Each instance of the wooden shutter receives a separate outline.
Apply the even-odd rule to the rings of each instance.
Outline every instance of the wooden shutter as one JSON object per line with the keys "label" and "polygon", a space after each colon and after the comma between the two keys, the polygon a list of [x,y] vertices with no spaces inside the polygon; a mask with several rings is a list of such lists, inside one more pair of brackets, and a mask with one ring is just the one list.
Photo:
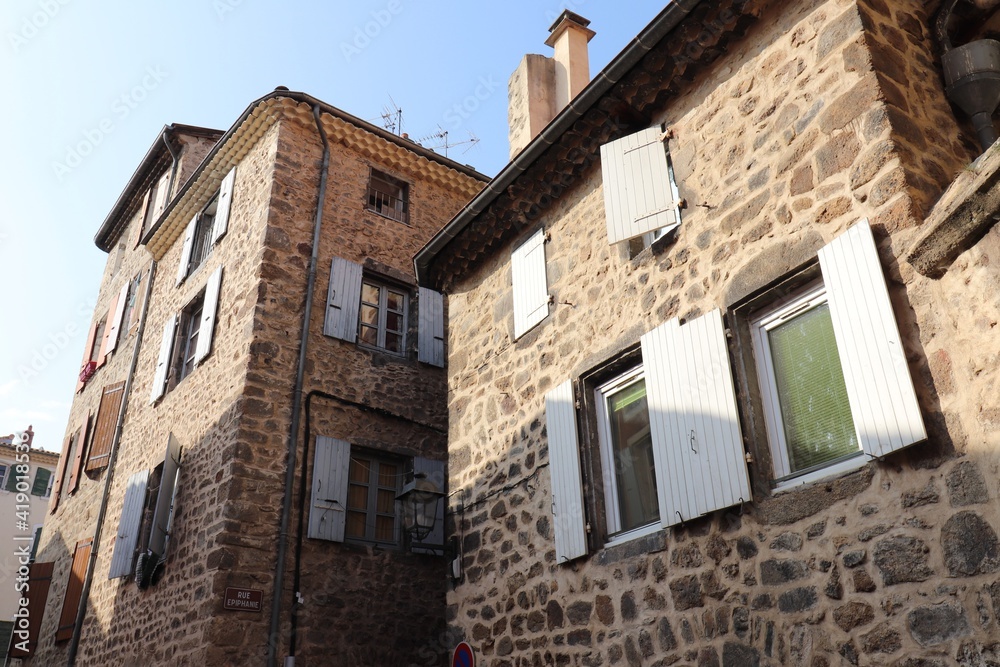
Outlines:
{"label": "wooden shutter", "polygon": [[30,493],[35,496],[44,497],[46,491],[52,475],[51,471],[45,468],[38,467],[35,471],[35,475],[32,487]]}
{"label": "wooden shutter", "polygon": [[63,605],[55,640],[59,642],[68,640],[72,637],[75,625],[77,613],[81,599],[84,580],[92,547],[93,538],[88,538],[77,543],[75,550]]}
{"label": "wooden shutter", "polygon": [[[81,366],[81,375],[83,370],[91,360],[91,354],[97,334],[98,322],[93,322],[88,335]],[[76,390],[78,392],[82,391],[86,383],[78,378]]]}
{"label": "wooden shutter", "polygon": [[235,166],[226,176],[223,180],[220,189],[219,198],[217,204],[215,217],[211,234],[211,244],[215,244],[227,231],[230,213],[236,173]]}
{"label": "wooden shutter", "polygon": [[[10,463],[8,466],[7,477],[4,486],[4,490],[11,492],[16,492],[18,488],[16,488],[18,481],[17,479],[18,475],[16,468],[18,464],[14,463]],[[26,464],[20,464],[21,465],[28,465]]]}
{"label": "wooden shutter", "polygon": [[120,290],[109,311],[107,343],[105,354],[112,352],[116,349],[123,321],[124,313],[127,303],[130,282],[127,280]]}
{"label": "wooden shutter", "polygon": [[717,309],[680,327],[677,317],[642,336],[641,341],[661,522],[666,527],[751,499],[751,494],[721,313]]}
{"label": "wooden shutter", "polygon": [[72,464],[71,473],[67,490],[67,494],[74,494],[78,487],[79,480],[83,467],[84,455],[86,448],[87,437],[89,433],[90,419],[90,414],[88,413],[78,431],[77,438],[75,441],[76,446]]}
{"label": "wooden shutter", "polygon": [[180,286],[184,281],[188,274],[188,268],[193,248],[195,235],[199,218],[201,214],[200,213],[193,216],[185,230],[181,255],[176,278],[175,286]]}
{"label": "wooden shutter", "polygon": [[133,571],[135,554],[145,501],[149,474],[149,470],[143,470],[132,474],[127,483],[118,529],[114,543],[109,575],[109,580],[130,575]]}
{"label": "wooden shutter", "polygon": [[323,334],[352,343],[356,343],[362,278],[362,265],[335,256],[331,262],[331,266],[326,315]]}
{"label": "wooden shutter", "polygon": [[586,527],[577,432],[575,402],[571,380],[567,380],[546,394],[546,424],[549,454],[549,469],[552,499],[551,504],[557,561],[561,563],[587,554]]}
{"label": "wooden shutter", "polygon": [[26,641],[21,639],[15,634],[10,644],[11,648],[9,658],[22,658],[34,655],[38,642],[39,633],[45,610],[54,567],[54,562],[34,562],[29,565],[28,596],[28,636]]}
{"label": "wooden shutter", "polygon": [[313,472],[312,501],[309,517],[308,538],[343,542],[346,525],[346,514],[350,460],[350,442],[322,436],[316,436]]}
{"label": "wooden shutter", "polygon": [[608,237],[611,244],[626,240],[657,229],[671,230],[679,224],[677,212],[678,203],[671,181],[666,147],[661,138],[663,131],[661,127],[655,126],[601,146],[601,161]]}
{"label": "wooden shutter", "polygon": [[166,554],[167,540],[170,533],[174,504],[174,496],[181,463],[181,445],[172,432],[168,439],[168,444],[164,459],[162,474],[153,515],[152,527],[148,545],[149,550],[162,559]]}
{"label": "wooden shutter", "polygon": [[57,464],[56,475],[51,494],[49,506],[49,513],[54,513],[58,506],[68,464],[71,448],[75,440],[79,437],[77,432],[69,436],[65,439],[61,454]]}
{"label": "wooden shutter", "polygon": [[144,233],[146,226],[149,209],[150,190],[147,190],[144,195],[140,210],[139,211],[138,222],[133,245],[133,249],[137,248],[140,243]]}
{"label": "wooden shutter", "polygon": [[[411,551],[418,553],[442,554],[445,535],[445,509],[447,502],[447,497],[439,499],[434,527],[425,539],[419,542],[414,542],[411,546]],[[443,494],[447,491],[447,481],[445,476],[446,462],[417,457],[413,461],[413,470],[415,474],[423,473],[427,479],[433,482]]]}
{"label": "wooden shutter", "polygon": [[199,365],[209,354],[212,348],[213,339],[220,294],[223,267],[219,266],[208,279],[202,310],[202,321],[200,325],[194,362]]}
{"label": "wooden shutter", "polygon": [[108,465],[112,443],[124,394],[125,381],[113,384],[105,386],[100,403],[96,419],[90,450],[85,469],[89,472],[101,469]]}
{"label": "wooden shutter", "polygon": [[871,456],[880,457],[926,439],[926,432],[872,233],[866,218],[820,250],[819,257],[854,424],[863,450]]}
{"label": "wooden shutter", "polygon": [[171,360],[178,316],[173,315],[165,322],[157,364],[151,389],[150,404],[154,403],[164,394]]}
{"label": "wooden shutter", "polygon": [[157,220],[165,209],[169,201],[169,194],[170,170],[167,170],[160,178],[157,184],[152,216],[148,222],[150,226]]}
{"label": "wooden shutter", "polygon": [[419,323],[418,338],[418,361],[440,367],[445,365],[444,318],[444,306],[443,297],[441,293],[420,286],[418,293]]}
{"label": "wooden shutter", "polygon": [[540,229],[512,252],[511,261],[514,316],[514,334],[517,339],[548,316],[549,297],[547,283],[544,245],[545,241],[544,229]]}

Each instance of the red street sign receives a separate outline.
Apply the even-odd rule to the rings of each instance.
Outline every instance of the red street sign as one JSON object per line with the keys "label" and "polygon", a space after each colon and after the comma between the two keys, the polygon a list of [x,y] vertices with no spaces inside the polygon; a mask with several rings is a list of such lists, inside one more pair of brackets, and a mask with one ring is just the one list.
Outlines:
{"label": "red street sign", "polygon": [[261,612],[262,608],[262,602],[263,592],[259,590],[229,587],[225,589],[224,605],[224,609],[230,610]]}
{"label": "red street sign", "polygon": [[473,650],[469,644],[465,642],[461,642],[455,649],[452,662],[452,667],[475,667],[475,658]]}

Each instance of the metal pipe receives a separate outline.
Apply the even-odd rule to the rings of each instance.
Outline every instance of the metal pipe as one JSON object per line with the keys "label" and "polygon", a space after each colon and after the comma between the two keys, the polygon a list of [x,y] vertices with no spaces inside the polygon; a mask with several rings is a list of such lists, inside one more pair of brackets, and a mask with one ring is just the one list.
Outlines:
{"label": "metal pipe", "polygon": [[958,0],[946,0],[939,11],[934,22],[934,27],[935,35],[942,49],[942,53],[946,53],[953,48],[948,32],[948,23]]}

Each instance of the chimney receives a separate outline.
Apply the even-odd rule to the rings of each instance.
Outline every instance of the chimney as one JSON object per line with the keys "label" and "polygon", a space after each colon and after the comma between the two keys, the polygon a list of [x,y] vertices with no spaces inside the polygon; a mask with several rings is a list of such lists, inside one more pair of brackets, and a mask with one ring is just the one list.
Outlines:
{"label": "chimney", "polygon": [[532,54],[526,55],[510,78],[508,86],[509,102],[508,120],[509,124],[510,159],[514,158],[573,98],[583,90],[590,81],[588,43],[596,33],[588,28],[590,21],[569,10],[565,10],[549,29],[550,35],[545,44],[554,48],[553,58]]}

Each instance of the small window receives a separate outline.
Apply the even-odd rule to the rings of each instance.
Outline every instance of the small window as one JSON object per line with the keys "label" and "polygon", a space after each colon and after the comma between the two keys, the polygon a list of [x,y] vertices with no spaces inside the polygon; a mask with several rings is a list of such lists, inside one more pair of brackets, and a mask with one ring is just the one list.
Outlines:
{"label": "small window", "polygon": [[198,342],[202,320],[204,300],[204,292],[201,292],[182,312],[180,321],[178,342],[175,346],[176,356],[174,363],[175,384],[181,382],[195,367]]}
{"label": "small window", "polygon": [[362,280],[358,329],[358,339],[361,344],[382,349],[395,354],[404,354],[407,310],[407,295],[404,291],[366,278]]}
{"label": "small window", "polygon": [[399,481],[403,476],[403,466],[397,461],[383,459],[354,450],[351,454],[347,506],[345,539],[388,544],[398,544],[399,534],[395,498],[399,491]]}
{"label": "small window", "polygon": [[408,184],[380,171],[371,169],[367,195],[367,209],[378,214],[408,225]]}
{"label": "small window", "polygon": [[8,465],[4,464],[0,464],[0,489],[4,489],[7,481],[7,476],[10,470]]}
{"label": "small window", "polygon": [[99,321],[94,329],[95,333],[89,354],[89,361],[98,362],[100,355],[100,351],[102,347],[105,337],[107,322],[107,315]]}
{"label": "small window", "polygon": [[211,249],[211,235],[215,219],[217,204],[217,196],[199,216],[196,223],[191,254],[186,273],[189,275],[203,263],[210,253]]}

